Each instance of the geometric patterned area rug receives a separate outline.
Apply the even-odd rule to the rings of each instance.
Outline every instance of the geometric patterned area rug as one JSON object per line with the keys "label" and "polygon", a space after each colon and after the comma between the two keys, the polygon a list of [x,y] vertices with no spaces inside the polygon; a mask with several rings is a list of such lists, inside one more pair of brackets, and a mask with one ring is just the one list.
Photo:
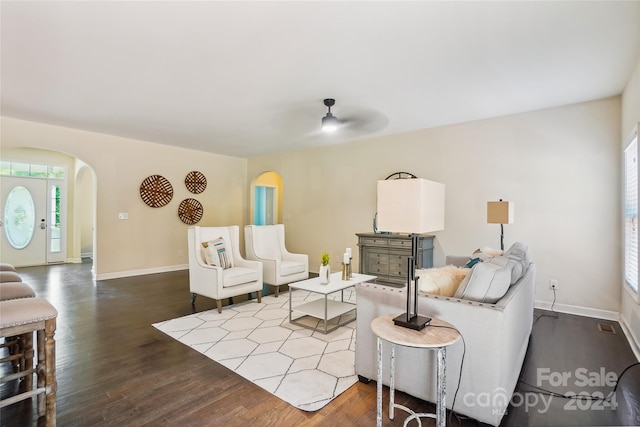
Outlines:
{"label": "geometric patterned area rug", "polygon": [[[303,328],[289,323],[288,312],[290,292],[284,292],[276,299],[272,294],[262,298],[262,303],[252,300],[224,307],[221,314],[215,309],[153,324],[157,329],[230,369],[295,407],[307,411],[317,411],[358,381],[354,369],[355,355],[355,321],[343,326],[328,334]],[[323,297],[317,294],[295,289],[292,302],[294,307],[298,304]],[[308,317],[297,319],[302,323],[318,327],[325,322]],[[344,301],[355,303],[355,288],[344,290]],[[336,299],[340,298],[340,292],[328,297]],[[343,316],[332,323],[347,319]],[[355,313],[346,315],[355,318]]]}

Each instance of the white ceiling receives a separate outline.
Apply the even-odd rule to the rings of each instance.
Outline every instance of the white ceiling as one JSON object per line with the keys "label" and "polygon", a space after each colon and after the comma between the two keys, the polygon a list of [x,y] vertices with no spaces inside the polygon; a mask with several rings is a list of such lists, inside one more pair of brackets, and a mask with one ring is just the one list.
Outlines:
{"label": "white ceiling", "polygon": [[[241,157],[342,142],[352,139],[395,133],[609,97],[621,93],[640,56],[640,1],[488,2],[246,2],[114,1],[110,2],[1,1],[1,115]],[[329,96],[337,100],[333,113],[340,119],[357,114],[367,119],[366,126],[346,128],[329,136],[319,133],[320,119],[327,112],[321,101]]]}

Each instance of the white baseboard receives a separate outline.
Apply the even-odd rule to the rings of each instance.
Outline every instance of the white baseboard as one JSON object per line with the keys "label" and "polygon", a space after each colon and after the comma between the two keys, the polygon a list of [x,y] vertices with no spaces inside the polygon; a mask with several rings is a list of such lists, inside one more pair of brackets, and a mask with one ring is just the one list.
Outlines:
{"label": "white baseboard", "polygon": [[96,274],[95,280],[106,280],[126,277],[130,277],[144,275],[161,273],[175,271],[184,270],[188,269],[188,264],[184,264],[180,265],[168,266],[163,267],[135,270],[108,273]]}
{"label": "white baseboard", "polygon": [[68,263],[82,263],[82,259],[80,258],[67,258],[65,262]]}
{"label": "white baseboard", "polygon": [[624,316],[620,316],[620,320],[619,322],[623,331],[626,336],[631,348],[635,355],[637,360],[640,361],[640,341],[639,337],[635,336],[632,329],[629,326]]}
{"label": "white baseboard", "polygon": [[[620,320],[620,316],[619,312],[576,306],[556,303],[553,307],[554,311],[570,314],[578,315],[587,317],[598,318],[606,320],[618,321]],[[552,303],[545,301],[536,300],[534,304],[535,308],[547,310],[551,310]]]}

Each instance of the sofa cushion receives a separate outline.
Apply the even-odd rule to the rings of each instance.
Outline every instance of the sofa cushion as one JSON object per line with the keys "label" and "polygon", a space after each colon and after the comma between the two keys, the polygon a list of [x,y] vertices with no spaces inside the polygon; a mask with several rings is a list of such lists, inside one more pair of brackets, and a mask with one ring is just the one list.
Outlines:
{"label": "sofa cushion", "polygon": [[223,283],[225,288],[244,284],[252,282],[258,280],[259,275],[258,270],[242,267],[234,267],[232,268],[228,268],[223,271]]}
{"label": "sofa cushion", "polygon": [[498,259],[494,258],[489,261],[476,264],[462,282],[454,295],[455,298],[465,299],[480,302],[485,302],[493,304],[503,297],[509,288],[511,280],[511,267],[506,259],[499,257],[504,259]]}
{"label": "sofa cushion", "polygon": [[416,270],[416,276],[419,277],[419,288],[420,292],[437,295],[446,296],[453,296],[460,284],[470,271],[470,268],[463,268],[451,265],[439,268],[421,269]]}
{"label": "sofa cushion", "polygon": [[214,240],[202,242],[205,261],[207,264],[217,266],[226,269],[233,267],[233,258],[230,249],[226,247],[225,240],[221,237]]}
{"label": "sofa cushion", "polygon": [[280,266],[280,276],[287,276],[291,275],[305,272],[305,268],[306,268],[305,264],[299,262],[291,261],[286,261],[282,260]]}

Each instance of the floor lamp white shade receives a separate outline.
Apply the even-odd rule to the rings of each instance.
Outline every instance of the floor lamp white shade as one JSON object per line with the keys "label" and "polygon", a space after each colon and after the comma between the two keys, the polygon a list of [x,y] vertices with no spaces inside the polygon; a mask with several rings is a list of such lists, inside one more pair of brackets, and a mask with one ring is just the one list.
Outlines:
{"label": "floor lamp white shade", "polygon": [[430,317],[419,316],[417,312],[418,290],[418,283],[419,277],[416,276],[416,270],[418,234],[440,230],[444,229],[444,184],[419,178],[412,178],[408,179],[384,180],[378,181],[377,194],[377,216],[379,229],[392,232],[411,233],[412,248],[411,255],[408,259],[407,272],[407,303],[406,312],[393,319],[395,325],[416,330],[420,330],[430,323]]}
{"label": "floor lamp white shade", "polygon": [[408,233],[423,233],[444,230],[445,202],[445,188],[444,184],[420,178],[412,178],[410,179],[380,180],[377,187],[377,225],[378,229],[391,232]]}

